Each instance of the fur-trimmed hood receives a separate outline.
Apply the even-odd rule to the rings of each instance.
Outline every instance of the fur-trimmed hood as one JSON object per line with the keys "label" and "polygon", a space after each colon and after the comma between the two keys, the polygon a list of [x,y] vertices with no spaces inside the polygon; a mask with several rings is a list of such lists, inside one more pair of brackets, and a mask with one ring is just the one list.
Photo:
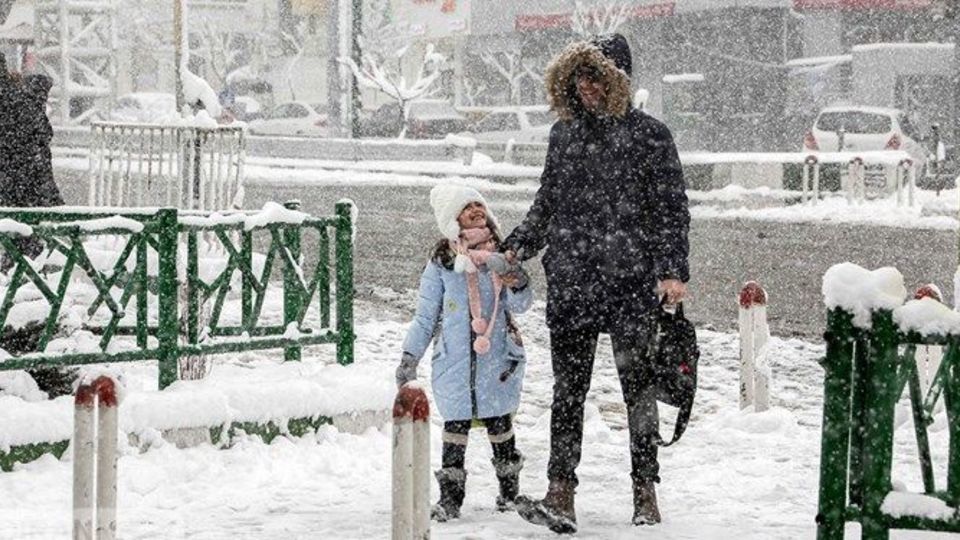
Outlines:
{"label": "fur-trimmed hood", "polygon": [[630,78],[631,64],[629,47],[624,37],[617,34],[588,41],[576,42],[565,48],[551,63],[546,71],[545,80],[549,102],[553,111],[563,120],[571,120],[583,110],[576,89],[576,71],[579,66],[588,65],[597,69],[607,89],[605,104],[602,113],[609,116],[622,117],[628,112],[631,102]]}

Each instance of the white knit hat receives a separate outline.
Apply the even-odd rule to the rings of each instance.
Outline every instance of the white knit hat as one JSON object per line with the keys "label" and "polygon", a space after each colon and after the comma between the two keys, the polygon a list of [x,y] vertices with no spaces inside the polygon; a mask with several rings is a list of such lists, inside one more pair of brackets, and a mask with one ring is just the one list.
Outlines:
{"label": "white knit hat", "polygon": [[444,237],[454,242],[459,238],[460,230],[458,218],[465,207],[474,202],[480,202],[486,209],[488,220],[497,226],[497,221],[484,198],[476,189],[466,186],[451,184],[442,184],[434,187],[430,194],[430,202],[433,209],[439,230]]}

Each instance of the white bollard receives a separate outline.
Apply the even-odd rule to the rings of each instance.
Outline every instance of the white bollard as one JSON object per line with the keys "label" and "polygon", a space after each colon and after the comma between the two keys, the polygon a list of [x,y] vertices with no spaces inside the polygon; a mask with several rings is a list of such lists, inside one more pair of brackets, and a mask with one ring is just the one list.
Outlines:
{"label": "white bollard", "polygon": [[429,403],[423,389],[413,381],[403,386],[398,393],[393,407],[394,432],[393,437],[392,540],[421,540],[430,538],[430,446]]}
{"label": "white bollard", "polygon": [[767,410],[769,406],[769,389],[771,372],[767,356],[769,333],[766,310],[767,296],[762,287],[754,281],[748,281],[739,294],[739,323],[740,345],[740,409],[753,405],[756,412]]}
{"label": "white bollard", "polygon": [[848,204],[852,204],[854,201],[861,202],[865,197],[865,165],[862,157],[855,157],[849,162],[848,169],[846,192]]}
{"label": "white bollard", "polygon": [[[916,348],[915,357],[921,387],[921,391],[925,394],[929,389],[933,379],[939,369],[943,354],[942,347],[937,345],[921,345]],[[932,283],[919,287],[914,294],[914,299],[931,298],[942,303],[943,299],[942,293],[936,285]]]}
{"label": "white bollard", "polygon": [[100,376],[90,383],[81,384],[76,391],[75,402],[75,426],[74,433],[73,540],[114,540],[116,536],[118,417],[118,384],[108,376]]}
{"label": "white bollard", "polygon": [[[806,203],[808,199],[815,205],[819,196],[819,186],[820,168],[817,156],[812,154],[806,157],[804,161],[802,184],[802,202]],[[810,194],[812,189],[812,197]],[[811,172],[812,174],[812,182],[811,179]]]}

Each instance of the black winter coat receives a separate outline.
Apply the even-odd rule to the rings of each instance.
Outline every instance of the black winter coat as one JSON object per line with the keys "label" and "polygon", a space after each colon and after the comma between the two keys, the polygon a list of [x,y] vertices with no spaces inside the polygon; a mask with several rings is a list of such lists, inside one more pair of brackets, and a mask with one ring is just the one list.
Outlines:
{"label": "black winter coat", "polygon": [[30,75],[22,80],[15,80],[3,72],[0,76],[0,205],[20,207],[54,206],[64,204],[53,175],[51,148],[53,130],[47,117],[45,107],[52,81],[46,75]]}
{"label": "black winter coat", "polygon": [[552,329],[595,327],[603,331],[627,330],[658,305],[655,289],[657,280],[670,278],[688,281],[688,244],[689,214],[680,160],[669,130],[662,123],[641,111],[631,110],[622,118],[583,115],[570,121],[559,121],[552,129],[545,169],[535,201],[521,225],[504,241],[506,246],[528,258],[547,247],[542,260],[548,284],[547,321]]}
{"label": "black winter coat", "polygon": [[[549,65],[545,79],[550,104],[561,119],[552,128],[541,186],[525,219],[504,242],[506,248],[530,258],[546,247],[542,261],[548,281],[547,321],[552,331],[590,327],[601,331],[622,333],[647,326],[647,317],[658,304],[655,288],[657,281],[670,278],[688,281],[688,233],[690,217],[680,161],[670,132],[660,121],[631,107],[630,92],[631,54],[626,39],[618,34],[570,45]],[[586,67],[607,89],[599,112],[587,112],[580,101],[575,80]]]}

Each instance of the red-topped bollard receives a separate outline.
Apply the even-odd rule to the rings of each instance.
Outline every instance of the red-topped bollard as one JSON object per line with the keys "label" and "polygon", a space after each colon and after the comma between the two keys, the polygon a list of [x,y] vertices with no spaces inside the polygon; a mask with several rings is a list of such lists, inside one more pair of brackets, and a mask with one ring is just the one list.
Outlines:
{"label": "red-topped bollard", "polygon": [[110,376],[100,375],[91,382],[82,382],[75,393],[74,461],[73,506],[73,539],[113,540],[116,536],[117,518],[118,409],[121,389],[118,383]]}
{"label": "red-topped bollard", "polygon": [[428,539],[430,534],[430,445],[429,402],[423,389],[417,382],[409,382],[399,389],[393,408],[393,441],[392,540]]}
{"label": "red-topped bollard", "polygon": [[939,302],[943,303],[943,296],[941,291],[938,286],[932,283],[929,283],[918,288],[914,294],[914,299],[918,300],[924,298],[931,298]]}
{"label": "red-topped bollard", "polygon": [[769,330],[766,311],[767,303],[767,293],[756,281],[748,281],[741,290],[739,298],[740,372],[740,409],[753,405],[756,412],[769,409],[769,383],[771,376],[767,355],[767,345],[769,338]]}

